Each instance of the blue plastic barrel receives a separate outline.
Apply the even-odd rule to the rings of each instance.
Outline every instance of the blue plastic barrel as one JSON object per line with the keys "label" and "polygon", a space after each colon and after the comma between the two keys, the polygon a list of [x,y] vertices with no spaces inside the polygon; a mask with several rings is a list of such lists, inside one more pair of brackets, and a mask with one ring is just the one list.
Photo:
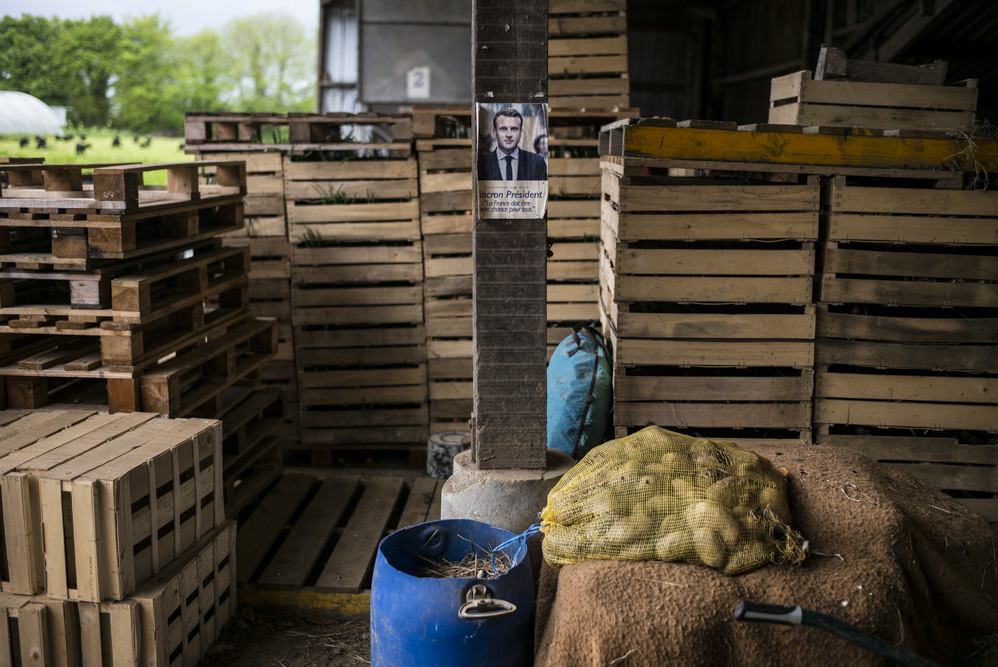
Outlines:
{"label": "blue plastic barrel", "polygon": [[[513,537],[513,533],[477,521],[452,519],[425,523],[397,531],[382,540],[378,548],[374,569],[371,596],[371,664],[376,667],[454,667],[478,664],[520,666],[533,664],[533,622],[534,602],[533,579],[525,548],[507,573],[494,578],[439,578],[417,575],[429,565],[426,560],[458,562],[477,551],[479,556]],[[512,560],[517,548],[515,544],[503,550]]]}

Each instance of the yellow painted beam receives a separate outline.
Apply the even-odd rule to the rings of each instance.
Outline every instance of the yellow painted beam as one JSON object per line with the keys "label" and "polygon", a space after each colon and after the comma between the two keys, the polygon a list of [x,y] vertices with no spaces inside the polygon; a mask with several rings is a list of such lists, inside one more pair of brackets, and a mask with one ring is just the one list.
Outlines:
{"label": "yellow painted beam", "polygon": [[779,165],[799,164],[816,166],[903,169],[945,169],[967,171],[998,171],[998,142],[980,140],[972,143],[962,139],[946,139],[910,138],[856,135],[850,136],[740,130],[728,130],[632,125],[617,123],[615,132],[623,131],[622,147],[613,140],[611,154],[626,157],[761,163]]}
{"label": "yellow painted beam", "polygon": [[244,605],[277,609],[298,615],[308,615],[327,616],[335,618],[350,618],[370,615],[370,593],[345,594],[341,593],[325,593],[307,589],[289,590],[266,590],[248,586],[240,589],[239,602]]}

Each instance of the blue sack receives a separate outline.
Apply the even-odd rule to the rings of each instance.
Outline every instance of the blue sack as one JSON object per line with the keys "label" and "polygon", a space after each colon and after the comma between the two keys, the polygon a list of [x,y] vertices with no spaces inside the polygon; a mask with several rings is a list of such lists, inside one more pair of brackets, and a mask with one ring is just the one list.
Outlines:
{"label": "blue sack", "polygon": [[605,441],[608,429],[612,404],[612,383],[611,362],[603,338],[588,323],[574,326],[572,333],[559,344],[549,362],[547,372],[547,446],[568,453],[577,461],[592,449]]}

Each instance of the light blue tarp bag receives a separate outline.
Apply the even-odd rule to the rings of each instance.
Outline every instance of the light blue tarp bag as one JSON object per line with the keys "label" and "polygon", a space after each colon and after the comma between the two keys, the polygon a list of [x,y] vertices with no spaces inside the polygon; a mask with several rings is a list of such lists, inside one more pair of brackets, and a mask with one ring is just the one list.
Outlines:
{"label": "light blue tarp bag", "polygon": [[549,362],[547,372],[547,446],[568,453],[577,461],[592,449],[606,441],[612,404],[612,378],[610,358],[602,337],[588,323],[574,326],[572,333],[559,344]]}

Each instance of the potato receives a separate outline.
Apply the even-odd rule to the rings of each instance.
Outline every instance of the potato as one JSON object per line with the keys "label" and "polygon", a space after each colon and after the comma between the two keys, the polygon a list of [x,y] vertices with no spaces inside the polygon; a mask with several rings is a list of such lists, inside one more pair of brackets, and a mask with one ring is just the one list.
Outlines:
{"label": "potato", "polygon": [[622,518],[609,528],[606,538],[609,543],[620,546],[624,546],[648,537],[656,525],[653,517],[643,514]]}
{"label": "potato", "polygon": [[732,552],[724,569],[724,573],[730,575],[740,574],[755,569],[772,561],[773,553],[772,547],[760,541],[745,542],[741,549]]}
{"label": "potato", "polygon": [[661,457],[661,462],[674,476],[685,471],[691,471],[692,465],[689,456],[681,452],[668,452]]}
{"label": "potato", "polygon": [[727,560],[727,553],[722,539],[717,532],[708,528],[696,528],[691,535],[694,548],[696,555],[703,564],[716,569],[722,568]]}
{"label": "potato", "polygon": [[698,489],[685,478],[678,477],[672,480],[671,485],[673,493],[681,502],[688,503],[694,503],[703,499],[705,496],[704,490]]}
{"label": "potato", "polygon": [[618,559],[624,561],[640,561],[652,559],[655,555],[655,547],[654,543],[647,540],[641,540],[630,544],[621,548],[617,555]]}
{"label": "potato", "polygon": [[657,475],[664,476],[669,474],[669,470],[664,464],[657,462],[653,462],[648,464],[645,468],[645,473],[651,475]]}
{"label": "potato", "polygon": [[675,531],[667,534],[658,540],[655,546],[655,556],[657,560],[671,562],[686,559],[692,552],[692,540],[690,534],[685,531]]}
{"label": "potato", "polygon": [[675,513],[668,516],[660,523],[657,533],[659,535],[666,535],[670,533],[680,531],[686,528],[681,515]]}
{"label": "potato", "polygon": [[661,493],[651,496],[645,503],[645,510],[647,514],[660,518],[674,513],[679,510],[680,504],[672,494]]}
{"label": "potato", "polygon": [[779,490],[773,487],[765,487],[760,491],[759,498],[759,507],[764,510],[768,507],[779,521],[785,524],[789,524],[789,517],[786,505],[785,500]]}
{"label": "potato", "polygon": [[687,524],[692,528],[707,527],[717,532],[728,546],[732,546],[737,542],[740,530],[739,524],[725,508],[715,503],[704,501],[688,507],[685,513]]}
{"label": "potato", "polygon": [[741,490],[741,485],[739,480],[734,477],[726,477],[715,482],[707,489],[706,494],[707,499],[720,504],[730,507],[736,504],[737,497]]}

